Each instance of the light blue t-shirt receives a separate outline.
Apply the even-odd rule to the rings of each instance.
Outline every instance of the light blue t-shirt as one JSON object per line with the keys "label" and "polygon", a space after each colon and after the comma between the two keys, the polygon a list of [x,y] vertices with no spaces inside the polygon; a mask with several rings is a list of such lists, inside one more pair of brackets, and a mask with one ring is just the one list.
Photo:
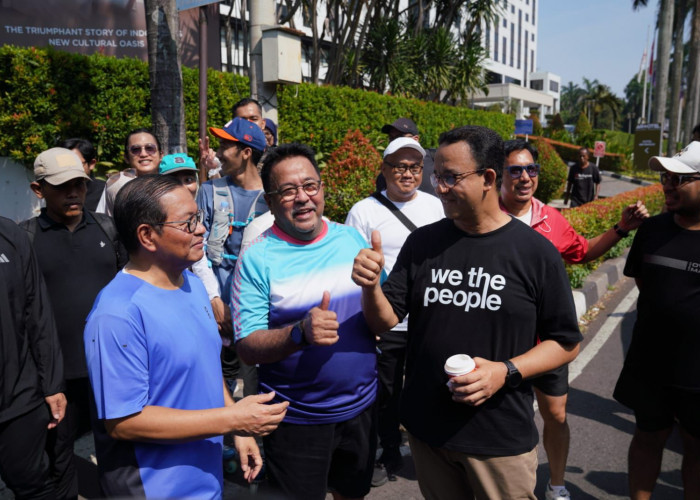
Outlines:
{"label": "light blue t-shirt", "polygon": [[329,309],[337,313],[339,341],[331,346],[308,346],[277,362],[259,365],[259,379],[262,392],[276,391],[276,401],[290,401],[284,422],[296,424],[318,424],[346,421],[361,413],[374,402],[377,388],[375,339],[365,321],[361,307],[361,289],[351,279],[353,261],[358,252],[368,246],[362,236],[353,228],[332,222],[324,223],[324,229],[316,239],[309,242],[292,239],[275,225],[257,238],[241,255],[234,278],[232,296],[232,313],[236,342],[255,331],[278,328],[301,320],[311,308],[319,305],[324,291],[330,291]]}
{"label": "light blue t-shirt", "polygon": [[[208,298],[201,281],[188,271],[184,271],[184,284],[177,290],[160,289],[122,270],[99,294],[88,318],[84,336],[87,365],[95,399],[98,419],[114,419],[138,413],[146,406],[158,406],[186,410],[198,410],[224,407],[223,384],[219,357],[221,341]],[[103,488],[108,496],[141,496],[163,498],[221,498],[223,478],[221,457],[223,444],[221,436],[183,443],[126,441],[111,439],[100,424],[95,431],[96,447]]]}

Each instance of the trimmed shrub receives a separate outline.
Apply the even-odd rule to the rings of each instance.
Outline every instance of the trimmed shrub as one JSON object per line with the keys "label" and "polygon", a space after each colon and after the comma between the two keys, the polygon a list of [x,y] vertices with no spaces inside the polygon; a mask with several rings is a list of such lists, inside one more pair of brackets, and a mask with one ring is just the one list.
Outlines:
{"label": "trimmed shrub", "polygon": [[575,133],[578,138],[583,137],[592,132],[592,127],[585,113],[581,112],[577,120],[575,127]]}
{"label": "trimmed shrub", "polygon": [[560,195],[564,187],[568,171],[567,167],[550,144],[541,138],[537,138],[533,143],[539,154],[539,162],[541,166],[536,194],[536,197],[545,203],[547,203]]}
{"label": "trimmed shrub", "polygon": [[532,120],[533,122],[533,136],[542,136],[544,133],[544,131],[540,121],[539,118],[538,114],[534,113],[533,113],[527,118]]}
{"label": "trimmed shrub", "polygon": [[[592,238],[608,230],[618,222],[623,209],[630,204],[640,200],[645,204],[650,214],[659,214],[664,204],[664,195],[660,184],[655,184],[651,186],[643,187],[608,198],[598,200],[578,207],[562,210],[562,214],[571,224],[576,231],[588,239]],[[565,265],[573,288],[581,287],[586,276],[601,264],[603,260],[620,256],[625,248],[631,245],[634,232],[627,237],[622,239],[609,251],[599,259],[585,264]]]}
{"label": "trimmed shrub", "polygon": [[[0,154],[30,166],[40,152],[69,137],[78,136],[91,140],[98,148],[100,162],[104,166],[121,166],[123,139],[130,129],[151,125],[149,82],[147,63],[136,59],[107,57],[99,54],[88,56],[57,51],[50,48],[22,48],[3,45],[0,49]],[[348,130],[359,130],[381,151],[386,145],[386,136],[379,131],[383,125],[403,116],[412,118],[418,125],[424,147],[436,147],[440,133],[465,124],[481,125],[494,129],[505,139],[514,131],[514,116],[496,112],[487,112],[339,87],[319,87],[312,84],[302,84],[295,86],[278,86],[280,139],[286,142],[297,141],[309,144],[323,157],[328,157],[342,142]],[[208,125],[221,126],[231,119],[231,108],[236,101],[249,95],[248,77],[208,70]],[[198,69],[182,67],[187,145],[190,155],[197,156],[198,120]]]}
{"label": "trimmed shrub", "polygon": [[358,129],[347,133],[340,147],[335,150],[325,164],[321,166],[321,175],[325,188],[325,207],[324,214],[333,221],[344,223],[348,212],[353,205],[375,191],[375,180],[378,174],[382,160],[381,156],[366,137]]}

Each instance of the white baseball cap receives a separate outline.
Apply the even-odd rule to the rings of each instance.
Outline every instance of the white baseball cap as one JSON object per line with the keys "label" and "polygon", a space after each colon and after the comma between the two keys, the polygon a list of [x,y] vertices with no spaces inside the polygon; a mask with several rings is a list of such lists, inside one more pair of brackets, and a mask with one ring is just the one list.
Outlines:
{"label": "white baseball cap", "polygon": [[406,148],[410,148],[420,152],[423,157],[425,157],[426,152],[416,140],[412,138],[408,137],[400,137],[389,143],[383,154],[383,159],[401,149]]}
{"label": "white baseball cap", "polygon": [[693,141],[673,157],[667,157],[655,156],[649,159],[648,165],[651,169],[657,171],[666,171],[677,174],[693,174],[700,173],[700,142]]}

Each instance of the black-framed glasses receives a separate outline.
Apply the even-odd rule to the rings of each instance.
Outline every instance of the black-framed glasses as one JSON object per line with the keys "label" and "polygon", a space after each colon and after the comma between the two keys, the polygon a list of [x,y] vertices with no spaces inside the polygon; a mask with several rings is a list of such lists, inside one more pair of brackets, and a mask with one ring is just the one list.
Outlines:
{"label": "black-framed glasses", "polygon": [[194,233],[196,229],[198,224],[202,223],[203,219],[203,212],[199,210],[191,216],[186,220],[182,221],[167,221],[159,223],[153,224],[156,225],[185,224],[185,227],[178,227],[174,226],[174,228],[188,233]]}
{"label": "black-framed glasses", "polygon": [[288,186],[278,190],[269,192],[266,194],[271,195],[275,194],[279,195],[282,201],[291,201],[297,198],[298,189],[302,189],[307,196],[314,196],[319,192],[323,184],[323,182],[319,180],[308,181],[300,185]]}
{"label": "black-framed glasses", "polygon": [[128,148],[130,153],[134,156],[140,155],[143,149],[149,155],[155,155],[158,151],[158,147],[154,144],[149,143],[144,145],[133,145]]}
{"label": "black-framed glasses", "polygon": [[536,163],[523,166],[516,165],[504,167],[509,171],[511,178],[516,179],[521,177],[524,169],[530,178],[537,177],[540,169],[540,165]]}
{"label": "black-framed glasses", "polygon": [[407,170],[413,175],[418,175],[422,172],[423,168],[423,163],[413,163],[409,164],[405,163],[393,164],[386,160],[384,160],[384,163],[391,167],[393,172],[397,174],[403,175]]}
{"label": "black-framed glasses", "polygon": [[689,175],[675,174],[667,172],[662,172],[660,175],[660,181],[662,185],[663,185],[669,182],[672,187],[677,187],[693,181],[700,180],[700,177]]}
{"label": "black-framed glasses", "polygon": [[434,172],[431,176],[431,184],[435,190],[439,185],[446,188],[451,189],[462,180],[467,177],[473,174],[481,173],[485,171],[485,169],[479,169],[472,171],[466,172],[453,174],[449,173],[443,175],[439,175]]}

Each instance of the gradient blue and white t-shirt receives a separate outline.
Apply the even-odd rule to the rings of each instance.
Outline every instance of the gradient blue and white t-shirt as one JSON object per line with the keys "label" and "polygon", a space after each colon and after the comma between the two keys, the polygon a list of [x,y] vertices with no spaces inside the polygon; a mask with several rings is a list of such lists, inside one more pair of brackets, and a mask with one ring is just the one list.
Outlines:
{"label": "gradient blue and white t-shirt", "polygon": [[232,313],[236,342],[259,330],[273,329],[292,324],[304,318],[310,309],[320,304],[324,291],[330,291],[329,310],[336,311],[340,325],[338,342],[330,346],[308,346],[277,362],[258,366],[261,392],[276,391],[276,401],[290,401],[284,422],[296,424],[320,424],[346,421],[358,415],[374,402],[377,387],[375,339],[365,321],[361,306],[361,288],[351,280],[353,261],[359,251],[368,246],[364,239],[354,228],[326,221],[319,237],[307,242],[292,238],[275,225],[255,239],[239,258],[233,283],[232,298]]}
{"label": "gradient blue and white t-shirt", "polygon": [[147,406],[158,406],[184,410],[202,410],[224,407],[223,384],[220,360],[221,340],[206,292],[200,280],[188,271],[183,272],[184,282],[178,290],[161,289],[122,270],[99,294],[88,318],[84,335],[86,358],[100,425],[94,431],[101,486],[108,497],[184,498],[221,499],[223,483],[222,457],[223,443],[221,436],[185,442],[128,441],[112,439],[105,431],[101,420],[120,418],[139,413]]}

